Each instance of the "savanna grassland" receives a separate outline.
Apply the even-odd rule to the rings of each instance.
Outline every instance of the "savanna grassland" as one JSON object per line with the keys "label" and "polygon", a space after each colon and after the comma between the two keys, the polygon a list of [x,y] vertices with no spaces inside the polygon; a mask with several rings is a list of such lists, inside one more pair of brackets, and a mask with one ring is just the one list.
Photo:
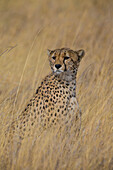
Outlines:
{"label": "savanna grassland", "polygon": [[[99,0],[88,0],[84,1],[80,0],[58,0],[54,1],[50,0],[1,0],[0,3],[0,169],[17,170],[55,170],[59,169],[80,170],[112,170],[113,168],[113,1]],[[78,71],[77,80],[77,96],[82,113],[80,134],[76,133],[76,128],[74,125],[67,127],[56,127],[56,129],[47,129],[38,137],[34,136],[24,139],[20,148],[18,154],[14,154],[14,147],[11,153],[12,162],[9,165],[5,160],[4,142],[6,146],[8,141],[5,136],[5,132],[7,128],[11,123],[21,112],[30,98],[31,98],[41,81],[50,71],[46,50],[49,49],[61,48],[62,47],[68,47],[76,50],[79,49],[84,49],[86,54],[82,60]]]}

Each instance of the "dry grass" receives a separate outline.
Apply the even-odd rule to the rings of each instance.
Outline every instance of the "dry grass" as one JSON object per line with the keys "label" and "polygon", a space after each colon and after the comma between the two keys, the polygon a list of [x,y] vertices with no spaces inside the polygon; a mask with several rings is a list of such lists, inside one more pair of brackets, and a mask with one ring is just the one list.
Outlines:
{"label": "dry grass", "polygon": [[75,133],[75,126],[73,125],[68,128],[64,126],[59,132],[59,128],[55,129],[49,129],[44,132],[38,137],[34,136],[28,139],[24,139],[18,154],[13,159],[12,164],[5,165],[5,163],[1,162],[1,169],[23,169],[27,170],[48,169],[67,169],[71,170],[106,169],[113,169],[113,1],[98,0],[87,1],[77,0],[53,1],[47,0],[41,1],[37,0],[13,0],[7,1],[0,1],[1,20],[0,25],[0,96],[0,157],[4,157],[4,149],[2,144],[5,142],[7,145],[7,139],[5,139],[4,133],[8,125],[12,122],[13,118],[18,116],[24,108],[26,103],[32,95],[43,77],[49,73],[50,71],[49,65],[46,54],[46,49],[48,48],[52,49],[60,47],[69,47],[76,50],[82,48],[86,50],[86,55],[82,61],[78,72],[77,83],[77,94],[80,106],[83,114],[82,119],[81,130],[79,136]]}

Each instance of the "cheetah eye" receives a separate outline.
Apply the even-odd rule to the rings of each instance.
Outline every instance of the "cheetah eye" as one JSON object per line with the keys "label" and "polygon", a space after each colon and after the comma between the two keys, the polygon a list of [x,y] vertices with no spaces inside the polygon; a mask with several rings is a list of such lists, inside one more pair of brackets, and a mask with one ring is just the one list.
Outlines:
{"label": "cheetah eye", "polygon": [[54,61],[56,58],[55,56],[52,57]]}
{"label": "cheetah eye", "polygon": [[69,59],[71,57],[65,56],[64,59],[65,60]]}

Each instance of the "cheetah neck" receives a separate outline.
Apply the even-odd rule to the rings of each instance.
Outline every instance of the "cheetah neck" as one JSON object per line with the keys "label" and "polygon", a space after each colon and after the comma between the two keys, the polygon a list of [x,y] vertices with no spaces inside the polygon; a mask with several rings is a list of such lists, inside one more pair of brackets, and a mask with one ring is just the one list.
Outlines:
{"label": "cheetah neck", "polygon": [[59,83],[64,85],[64,87],[68,87],[68,89],[72,95],[73,96],[75,97],[76,95],[76,76],[75,72],[70,72],[72,73],[68,72],[62,72],[64,73],[56,74],[53,75],[55,79],[55,82],[61,82]]}
{"label": "cheetah neck", "polygon": [[66,71],[68,72],[63,72],[59,74],[55,74],[55,75],[57,78],[67,82],[71,82],[72,81],[76,82],[76,72],[74,71],[68,71],[70,72]]}

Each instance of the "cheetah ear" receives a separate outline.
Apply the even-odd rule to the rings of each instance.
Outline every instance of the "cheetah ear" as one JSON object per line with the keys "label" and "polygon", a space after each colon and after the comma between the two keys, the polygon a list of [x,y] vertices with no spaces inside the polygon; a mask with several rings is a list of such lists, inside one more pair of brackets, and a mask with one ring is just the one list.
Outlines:
{"label": "cheetah ear", "polygon": [[76,52],[78,56],[78,61],[80,62],[84,55],[85,55],[85,51],[81,49],[81,50],[76,51]]}
{"label": "cheetah ear", "polygon": [[53,51],[48,49],[47,50],[47,55],[50,56],[51,55]]}

